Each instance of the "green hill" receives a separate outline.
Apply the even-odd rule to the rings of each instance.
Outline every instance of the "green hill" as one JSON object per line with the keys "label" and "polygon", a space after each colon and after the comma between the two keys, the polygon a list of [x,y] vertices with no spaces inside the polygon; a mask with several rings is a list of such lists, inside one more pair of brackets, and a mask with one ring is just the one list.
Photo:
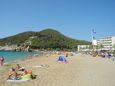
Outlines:
{"label": "green hill", "polygon": [[29,45],[32,47],[30,48],[43,49],[50,49],[48,50],[52,49],[63,50],[70,49],[75,50],[77,49],[77,45],[87,44],[91,44],[91,43],[87,41],[77,40],[70,38],[66,36],[65,36],[59,32],[55,30],[51,29],[47,29],[39,32],[35,32],[31,31],[25,32],[12,36],[1,39],[0,40],[0,46],[7,45],[5,44],[10,45],[14,45],[12,44],[19,45]]}

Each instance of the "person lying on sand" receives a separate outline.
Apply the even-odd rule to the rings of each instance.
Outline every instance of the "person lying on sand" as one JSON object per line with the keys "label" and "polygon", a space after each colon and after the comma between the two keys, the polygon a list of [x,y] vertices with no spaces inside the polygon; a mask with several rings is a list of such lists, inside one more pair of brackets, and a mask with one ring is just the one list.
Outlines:
{"label": "person lying on sand", "polygon": [[30,70],[22,69],[21,77],[28,76],[30,76],[31,79],[35,79],[36,77],[37,76],[33,74],[32,70]]}
{"label": "person lying on sand", "polygon": [[8,79],[11,80],[18,80],[28,78],[35,79],[36,77],[36,75],[33,75],[32,70],[27,70],[23,67],[20,67],[20,65],[18,63],[15,70],[15,68],[12,68],[10,73],[7,79],[8,81]]}
{"label": "person lying on sand", "polygon": [[20,70],[21,67],[18,63],[16,66],[16,70]]}
{"label": "person lying on sand", "polygon": [[32,70],[27,70],[24,68],[22,68],[19,72],[18,70],[18,74],[23,75],[29,74],[32,75]]}
{"label": "person lying on sand", "polygon": [[16,66],[16,70],[19,72],[17,73],[21,75],[32,74],[32,70],[28,70],[24,68],[26,67],[21,67],[18,63]]}
{"label": "person lying on sand", "polygon": [[18,64],[16,66],[16,70],[21,71],[26,68],[22,67]]}

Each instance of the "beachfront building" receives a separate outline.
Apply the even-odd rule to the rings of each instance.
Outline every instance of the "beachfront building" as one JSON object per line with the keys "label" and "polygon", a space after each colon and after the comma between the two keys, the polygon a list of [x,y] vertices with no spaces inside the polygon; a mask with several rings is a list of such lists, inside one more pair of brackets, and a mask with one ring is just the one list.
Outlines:
{"label": "beachfront building", "polygon": [[109,37],[105,37],[97,40],[92,40],[92,45],[78,45],[78,52],[91,51],[98,51],[102,50],[109,51],[115,51],[115,36],[107,36]]}
{"label": "beachfront building", "polygon": [[92,46],[90,45],[78,45],[78,49],[77,47],[79,53],[80,52],[84,52],[91,51],[92,50]]}
{"label": "beachfront building", "polygon": [[115,50],[115,36],[108,36],[110,37],[105,37],[98,40],[97,41],[97,45],[99,50]]}

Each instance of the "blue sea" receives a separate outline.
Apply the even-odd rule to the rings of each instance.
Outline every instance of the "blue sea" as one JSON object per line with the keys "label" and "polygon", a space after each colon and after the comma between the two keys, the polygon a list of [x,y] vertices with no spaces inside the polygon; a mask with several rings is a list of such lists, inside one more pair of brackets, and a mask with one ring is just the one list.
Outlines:
{"label": "blue sea", "polygon": [[29,58],[27,57],[32,57],[37,54],[41,54],[37,52],[22,52],[8,51],[0,51],[0,56],[3,56],[5,60],[4,59],[5,63],[7,63],[14,62],[18,60],[23,60]]}

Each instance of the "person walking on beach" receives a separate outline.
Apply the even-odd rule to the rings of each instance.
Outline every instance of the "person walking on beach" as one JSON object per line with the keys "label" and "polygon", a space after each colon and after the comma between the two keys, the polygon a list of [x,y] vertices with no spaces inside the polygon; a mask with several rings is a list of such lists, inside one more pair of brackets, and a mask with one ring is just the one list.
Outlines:
{"label": "person walking on beach", "polygon": [[4,57],[2,57],[4,56],[0,57],[0,66],[3,66],[4,61]]}

